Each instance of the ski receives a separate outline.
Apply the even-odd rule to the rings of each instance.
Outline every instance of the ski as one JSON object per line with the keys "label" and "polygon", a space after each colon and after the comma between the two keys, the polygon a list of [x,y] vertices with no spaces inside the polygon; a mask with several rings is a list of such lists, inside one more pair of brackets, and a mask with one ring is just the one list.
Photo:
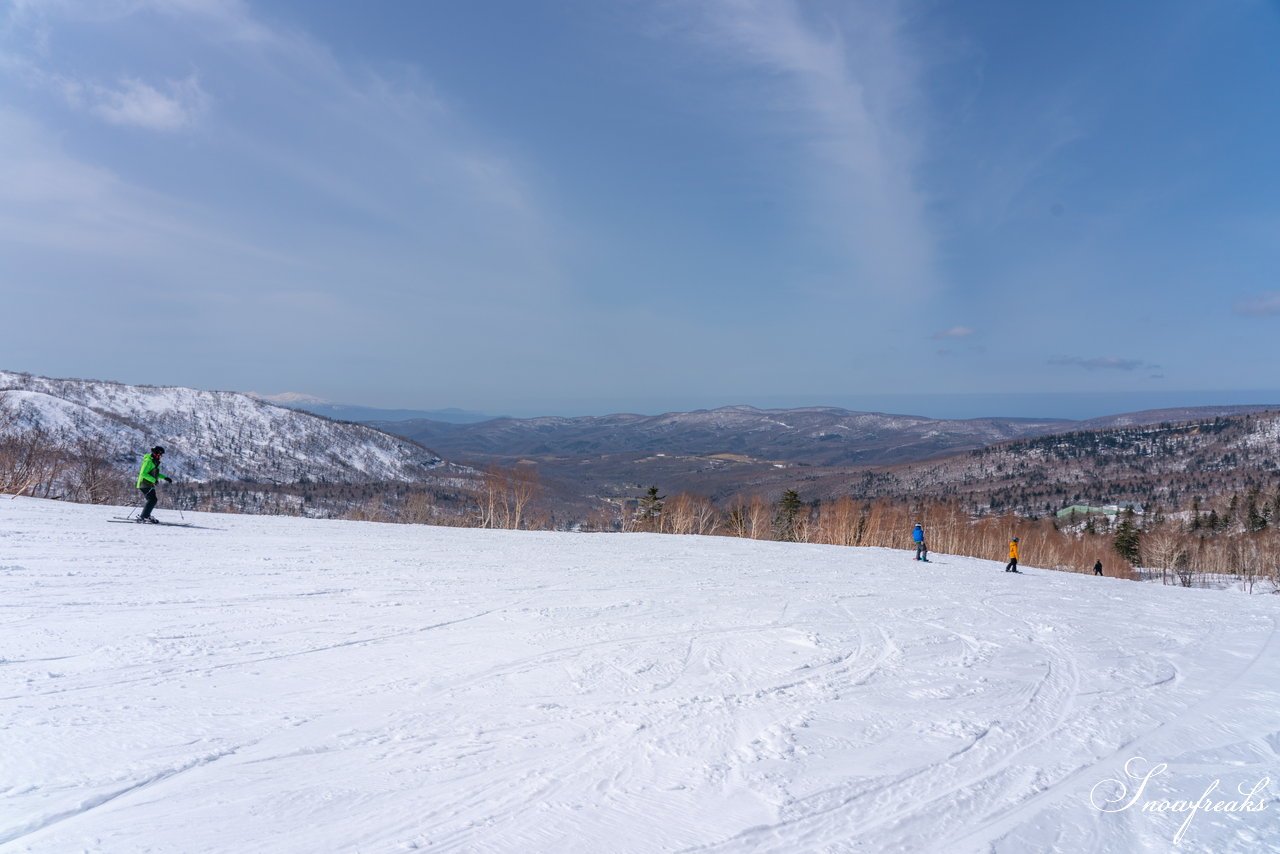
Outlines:
{"label": "ski", "polygon": [[106,521],[116,523],[143,524],[154,524],[163,526],[182,527],[198,527],[191,523],[182,522],[178,523],[169,522],[139,523],[136,519],[120,518],[113,518]]}

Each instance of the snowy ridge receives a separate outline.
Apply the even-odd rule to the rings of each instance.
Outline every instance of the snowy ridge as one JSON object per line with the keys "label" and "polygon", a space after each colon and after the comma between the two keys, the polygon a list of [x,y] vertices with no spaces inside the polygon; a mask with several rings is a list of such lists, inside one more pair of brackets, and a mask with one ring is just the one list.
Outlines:
{"label": "snowy ridge", "polygon": [[[1068,434],[1015,441],[941,459],[905,465],[888,472],[883,488],[890,492],[944,490],[951,486],[994,488],[1004,480],[1074,489],[1081,483],[1117,482],[1129,477],[1163,475],[1162,490],[1167,491],[1177,476],[1197,477],[1213,471],[1218,489],[1237,488],[1238,482],[1252,474],[1276,470],[1275,450],[1280,432],[1280,412],[1265,410],[1210,420],[1072,432]],[[1201,491],[1209,492],[1207,482]]]}
{"label": "snowy ridge", "polygon": [[878,464],[922,459],[958,450],[981,447],[1005,440],[1062,431],[1068,423],[1058,419],[999,419],[938,420],[925,417],[858,412],[829,407],[763,410],[748,406],[733,406],[652,416],[629,414],[573,417],[499,418],[473,424],[445,424],[423,419],[394,422],[373,422],[379,427],[438,447],[453,458],[462,459],[469,454],[534,455],[589,455],[643,453],[693,454],[738,453],[762,459],[800,461],[815,465]]}
{"label": "snowy ridge", "polygon": [[[1280,636],[1280,598],[1172,588],[1034,569],[1013,577],[994,562],[941,555],[921,565],[903,551],[658,535],[574,535],[189,513],[200,529],[104,525],[111,508],[24,499],[0,501],[0,571],[8,632],[0,656],[0,848],[26,854],[170,852],[209,854],[415,851],[574,854],[889,852],[956,854],[1129,854],[1177,850],[1237,854],[1280,850]],[[1174,845],[1187,813],[1141,809],[1145,802],[1196,800],[1217,781],[1217,802],[1252,800],[1261,810],[1200,810]],[[1162,764],[1131,809],[1119,809],[1145,773]],[[137,560],[140,548],[164,553],[163,564]]]}
{"label": "snowy ridge", "polygon": [[169,473],[185,481],[223,480],[286,483],[306,482],[416,481],[445,465],[436,454],[413,441],[363,425],[338,422],[273,405],[243,394],[176,387],[132,386],[118,383],[72,379],[52,379],[0,371],[0,404],[17,411],[19,426],[41,427],[69,445],[84,440],[101,443],[109,458],[123,465],[136,462],[154,444],[164,445],[169,452],[166,462]]}

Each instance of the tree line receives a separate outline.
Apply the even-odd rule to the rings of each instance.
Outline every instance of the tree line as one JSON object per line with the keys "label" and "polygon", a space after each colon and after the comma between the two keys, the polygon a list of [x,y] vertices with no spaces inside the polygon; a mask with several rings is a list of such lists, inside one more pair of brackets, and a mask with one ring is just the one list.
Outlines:
{"label": "tree line", "polygon": [[[899,496],[803,498],[797,489],[786,489],[776,498],[754,495],[720,501],[684,490],[668,498],[655,486],[630,498],[604,500],[584,518],[566,516],[541,482],[536,466],[527,463],[452,476],[447,482],[292,483],[288,484],[221,481],[177,485],[166,489],[166,503],[184,509],[491,528],[689,534],[911,550],[910,530],[915,523],[923,524],[931,551],[1002,561],[1009,539],[1019,537],[1024,564],[1074,572],[1091,572],[1095,561],[1102,560],[1107,575],[1191,586],[1231,581],[1249,590],[1280,590],[1280,482],[1271,472],[1251,472],[1241,478],[1248,487],[1223,494],[1202,493],[1180,503],[1150,504],[1112,516],[1057,517],[1048,501],[1040,514],[971,496]],[[38,428],[19,428],[13,411],[0,407],[0,493],[129,506],[138,499],[129,465],[102,440],[84,439],[71,442]]]}

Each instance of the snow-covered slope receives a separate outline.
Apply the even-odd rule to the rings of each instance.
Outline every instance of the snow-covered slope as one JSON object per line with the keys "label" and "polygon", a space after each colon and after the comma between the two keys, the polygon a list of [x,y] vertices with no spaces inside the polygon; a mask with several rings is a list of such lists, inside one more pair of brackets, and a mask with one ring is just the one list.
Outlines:
{"label": "snow-covered slope", "polygon": [[[656,535],[571,535],[188,513],[193,528],[108,524],[112,509],[21,499],[0,502],[0,851],[25,852],[440,852],[997,852],[1001,854],[1280,851],[1280,644],[1275,637],[1280,598],[1185,590],[1053,572],[1002,573],[999,563],[944,556],[924,565],[897,551]],[[1197,800],[1217,781],[1209,802],[1236,801],[1234,811],[1143,811],[1143,805]]]}
{"label": "snow-covered slope", "polygon": [[417,443],[361,425],[341,423],[272,405],[243,394],[174,387],[131,386],[112,382],[46,378],[0,371],[0,404],[17,411],[20,425],[43,427],[67,443],[83,439],[100,440],[113,459],[136,467],[138,457],[156,443],[168,448],[168,469],[185,481],[227,480],[284,483],[303,481],[336,483],[377,480],[417,481],[442,464],[438,456]]}

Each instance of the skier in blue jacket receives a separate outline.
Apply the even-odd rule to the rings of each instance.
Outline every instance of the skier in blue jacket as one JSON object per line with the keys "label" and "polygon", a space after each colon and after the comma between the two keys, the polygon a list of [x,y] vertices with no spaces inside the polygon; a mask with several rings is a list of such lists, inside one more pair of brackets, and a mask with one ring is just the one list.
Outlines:
{"label": "skier in blue jacket", "polygon": [[923,529],[921,523],[916,523],[912,532],[912,537],[916,547],[916,554],[915,559],[919,561],[927,561],[928,550]]}

